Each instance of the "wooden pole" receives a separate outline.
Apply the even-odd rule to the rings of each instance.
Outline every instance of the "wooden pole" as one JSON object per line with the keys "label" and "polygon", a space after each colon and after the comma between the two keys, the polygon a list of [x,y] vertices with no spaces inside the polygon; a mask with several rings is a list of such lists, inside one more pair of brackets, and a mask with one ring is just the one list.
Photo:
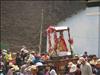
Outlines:
{"label": "wooden pole", "polygon": [[73,56],[73,52],[70,41],[70,28],[68,28],[68,32],[69,42],[71,53],[72,58]]}
{"label": "wooden pole", "polygon": [[41,48],[42,44],[42,31],[43,25],[43,21],[44,17],[43,19],[44,14],[44,10],[42,8],[41,19],[41,23],[40,32],[40,36],[39,49],[39,54],[41,54],[41,50],[42,46]]}

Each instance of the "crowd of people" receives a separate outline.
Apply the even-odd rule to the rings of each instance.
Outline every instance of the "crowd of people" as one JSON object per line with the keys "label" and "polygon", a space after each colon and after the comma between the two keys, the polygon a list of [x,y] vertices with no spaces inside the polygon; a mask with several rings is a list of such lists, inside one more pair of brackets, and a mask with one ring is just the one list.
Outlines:
{"label": "crowd of people", "polygon": [[[0,50],[0,75],[59,75],[57,70],[56,71],[56,67],[53,63],[49,68],[44,64],[46,64],[45,61],[50,60],[50,56],[48,54],[44,54],[40,55],[41,54],[34,52],[36,51],[30,51],[30,52],[25,48],[27,47],[23,47],[19,52],[15,53],[14,53],[7,51]],[[77,56],[79,59],[78,58],[77,63],[71,62],[71,61],[67,63],[66,63],[64,71],[64,73],[62,74],[60,75],[96,75],[100,75],[100,59],[95,56],[93,56],[91,60],[88,60],[88,55],[86,51],[81,57]]]}
{"label": "crowd of people", "polygon": [[[49,58],[48,54],[44,54],[40,55],[41,54],[34,52],[36,51],[30,51],[30,52],[25,48],[27,47],[23,47],[20,51],[16,53],[10,52],[6,50],[0,50],[0,75],[40,75],[42,74],[38,74],[39,70],[41,70],[41,68],[44,69],[44,63],[46,62],[43,62],[49,59]],[[38,67],[38,72],[37,70]]]}

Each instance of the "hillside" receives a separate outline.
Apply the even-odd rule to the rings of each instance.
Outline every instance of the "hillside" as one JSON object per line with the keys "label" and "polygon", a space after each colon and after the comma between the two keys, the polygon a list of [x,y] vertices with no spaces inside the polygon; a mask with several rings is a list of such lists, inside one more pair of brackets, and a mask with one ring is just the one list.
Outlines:
{"label": "hillside", "polygon": [[43,28],[43,37],[42,46],[42,50],[45,50],[46,48],[46,31],[45,33],[46,28],[50,25],[55,25],[59,22],[63,20],[64,20],[69,17],[73,14],[74,14],[83,9],[86,7],[86,3],[83,1],[1,1],[1,43],[6,44],[8,45],[11,50],[16,51],[20,49],[22,45],[26,45],[28,48],[38,50],[39,41],[39,37],[41,21],[41,9],[44,9],[44,13]]}

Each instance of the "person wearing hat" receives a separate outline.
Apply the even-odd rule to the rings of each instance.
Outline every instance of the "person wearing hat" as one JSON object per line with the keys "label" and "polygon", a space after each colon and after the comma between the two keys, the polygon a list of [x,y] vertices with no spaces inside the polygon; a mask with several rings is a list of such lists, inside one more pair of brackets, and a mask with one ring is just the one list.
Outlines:
{"label": "person wearing hat", "polygon": [[57,75],[55,68],[55,66],[51,66],[50,69],[50,75]]}
{"label": "person wearing hat", "polygon": [[92,67],[92,70],[93,74],[96,74],[97,68],[96,70],[97,58],[96,56],[93,56],[92,61],[91,59],[90,63]]}
{"label": "person wearing hat", "polygon": [[24,73],[24,75],[36,75],[37,70],[37,66],[35,65],[31,62],[27,63],[30,64],[25,68]]}
{"label": "person wearing hat", "polygon": [[19,67],[16,65],[15,65],[11,62],[10,61],[9,66],[10,67],[7,73],[7,75],[13,75],[14,72],[19,71]]}
{"label": "person wearing hat", "polygon": [[81,71],[81,75],[92,75],[92,68],[90,64],[84,59],[86,58],[80,57],[79,59],[81,62],[81,66],[80,67]]}
{"label": "person wearing hat", "polygon": [[37,75],[45,75],[44,70],[44,66],[42,65],[38,65],[37,68]]}
{"label": "person wearing hat", "polygon": [[81,73],[80,64],[75,65],[77,66],[77,68],[75,72],[75,75],[81,75]]}
{"label": "person wearing hat", "polygon": [[96,64],[96,68],[97,70],[96,75],[100,75],[100,59],[98,59]]}
{"label": "person wearing hat", "polygon": [[30,61],[34,63],[35,59],[35,51],[32,51],[29,56],[28,62],[29,61]]}
{"label": "person wearing hat", "polygon": [[91,65],[96,65],[97,63],[97,57],[95,56],[93,56],[92,60],[90,62]]}

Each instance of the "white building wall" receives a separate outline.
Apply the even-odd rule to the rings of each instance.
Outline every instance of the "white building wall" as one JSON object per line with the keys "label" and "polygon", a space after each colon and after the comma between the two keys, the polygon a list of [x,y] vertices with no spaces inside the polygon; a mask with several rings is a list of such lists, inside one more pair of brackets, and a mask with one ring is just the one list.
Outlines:
{"label": "white building wall", "polygon": [[84,10],[76,14],[71,17],[66,19],[66,20],[59,23],[58,26],[62,26],[63,24],[63,26],[68,25],[66,26],[70,27],[71,31],[71,35],[74,39],[74,49],[73,49],[75,53],[80,55],[84,53],[84,51],[87,51],[89,55],[90,54],[97,54],[95,55],[100,56],[100,39],[99,41],[100,35],[99,36],[100,32],[100,26],[99,28],[100,23],[99,20],[100,22],[99,16],[100,18],[99,12],[100,14],[99,7],[89,7]]}

